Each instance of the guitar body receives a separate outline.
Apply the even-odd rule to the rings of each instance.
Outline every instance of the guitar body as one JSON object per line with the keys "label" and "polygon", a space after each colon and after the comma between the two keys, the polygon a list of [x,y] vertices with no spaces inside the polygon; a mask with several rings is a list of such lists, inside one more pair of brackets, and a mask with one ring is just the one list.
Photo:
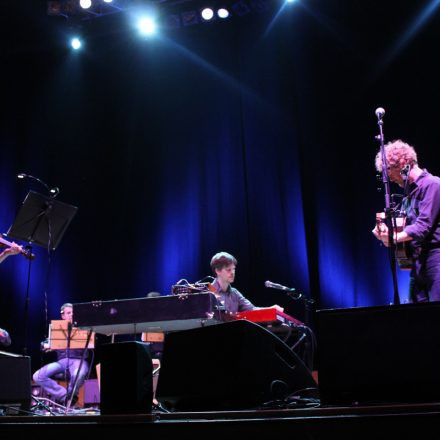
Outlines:
{"label": "guitar body", "polygon": [[[407,242],[395,243],[395,252],[396,260],[401,270],[411,270],[412,264],[411,253]],[[376,213],[376,223],[381,232],[386,232],[388,229],[385,223],[385,212]],[[396,216],[395,220],[396,232],[402,232],[406,224],[406,216]]]}

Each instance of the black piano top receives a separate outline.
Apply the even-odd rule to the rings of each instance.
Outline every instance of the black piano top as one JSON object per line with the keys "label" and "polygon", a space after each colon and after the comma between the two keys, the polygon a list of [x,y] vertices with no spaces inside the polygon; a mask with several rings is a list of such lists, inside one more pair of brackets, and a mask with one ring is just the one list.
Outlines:
{"label": "black piano top", "polygon": [[174,295],[167,296],[138,298],[104,301],[96,301],[73,304],[75,326],[85,329],[89,329],[102,334],[131,334],[145,332],[175,331],[215,324],[221,321],[220,313],[217,309],[217,302],[215,296],[211,293],[198,293],[196,294]]}

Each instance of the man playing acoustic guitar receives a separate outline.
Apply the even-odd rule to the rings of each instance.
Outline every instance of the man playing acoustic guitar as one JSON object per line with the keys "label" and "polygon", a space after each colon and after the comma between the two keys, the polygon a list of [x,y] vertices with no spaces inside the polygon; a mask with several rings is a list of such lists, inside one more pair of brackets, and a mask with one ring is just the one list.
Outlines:
{"label": "man playing acoustic guitar", "polygon": [[[417,155],[413,147],[401,140],[395,140],[385,145],[385,154],[389,179],[403,187],[407,177],[408,187],[402,203],[402,208],[406,216],[406,226],[399,232],[395,231],[394,238],[395,243],[408,242],[412,260],[412,265],[410,278],[409,301],[415,302],[440,301],[440,178],[429,173],[426,169],[422,169],[418,166]],[[377,226],[372,230],[373,234],[387,246],[389,245],[388,229],[385,225]],[[380,151],[376,156],[375,164],[378,171],[382,172],[382,159]]]}

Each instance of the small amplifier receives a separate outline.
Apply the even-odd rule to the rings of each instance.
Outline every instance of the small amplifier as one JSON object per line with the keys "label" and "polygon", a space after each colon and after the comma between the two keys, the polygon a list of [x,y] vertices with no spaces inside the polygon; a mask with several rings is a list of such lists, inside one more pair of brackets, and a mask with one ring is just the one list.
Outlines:
{"label": "small amplifier", "polygon": [[7,414],[14,415],[19,414],[19,409],[29,411],[31,400],[31,370],[30,357],[6,352],[0,352],[0,407],[5,408]]}

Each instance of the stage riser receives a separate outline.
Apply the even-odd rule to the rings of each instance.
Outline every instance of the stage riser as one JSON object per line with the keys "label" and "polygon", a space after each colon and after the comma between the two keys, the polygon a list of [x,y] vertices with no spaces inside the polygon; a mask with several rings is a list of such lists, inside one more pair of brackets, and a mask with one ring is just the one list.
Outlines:
{"label": "stage riser", "polygon": [[439,373],[440,357],[440,302],[427,304],[410,304],[380,307],[324,310],[317,311],[318,366],[320,395],[323,404],[340,405],[362,404],[386,402],[427,402],[440,401],[440,377]]}

